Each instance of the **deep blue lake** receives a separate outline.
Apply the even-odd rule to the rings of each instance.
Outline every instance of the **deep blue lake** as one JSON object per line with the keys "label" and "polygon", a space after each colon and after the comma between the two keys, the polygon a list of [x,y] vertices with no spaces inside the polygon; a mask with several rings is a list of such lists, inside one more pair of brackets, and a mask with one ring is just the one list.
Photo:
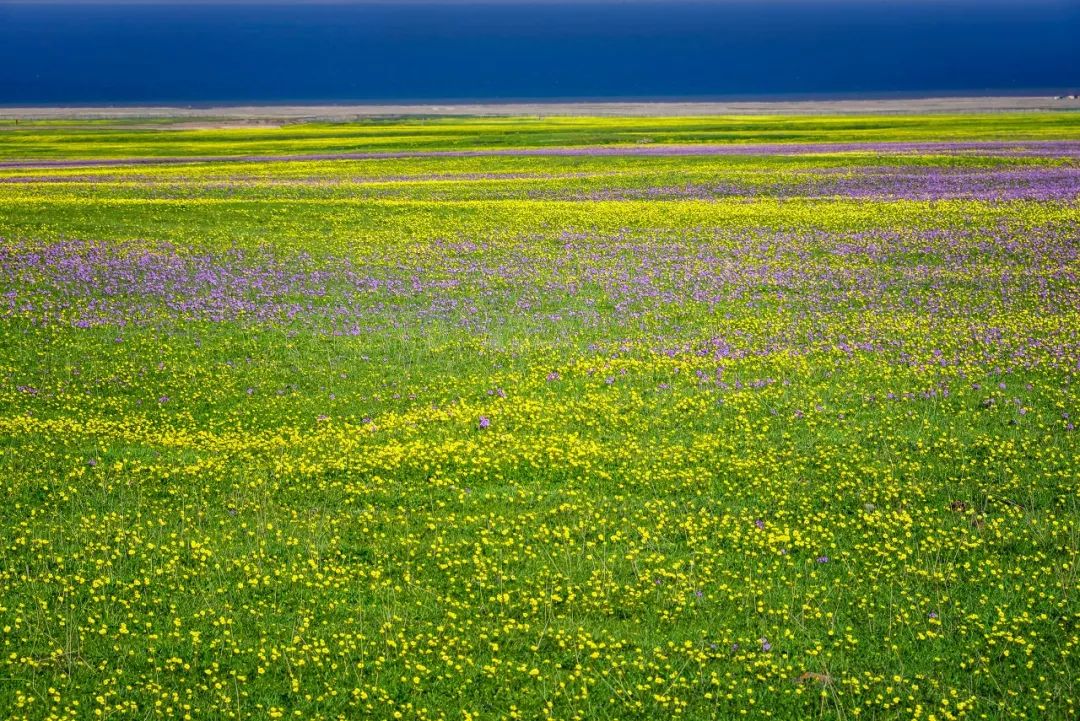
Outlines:
{"label": "deep blue lake", "polygon": [[488,2],[297,4],[13,4],[0,1],[0,103],[287,102],[550,99],[696,99],[769,96],[799,97],[901,94],[1004,94],[1076,92],[1080,87],[1080,3],[1054,0],[955,2],[869,0],[672,2]]}

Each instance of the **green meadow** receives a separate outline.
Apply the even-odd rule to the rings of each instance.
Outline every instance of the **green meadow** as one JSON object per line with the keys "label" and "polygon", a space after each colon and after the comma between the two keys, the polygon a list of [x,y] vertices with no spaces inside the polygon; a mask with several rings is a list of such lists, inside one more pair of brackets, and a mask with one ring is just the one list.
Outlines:
{"label": "green meadow", "polygon": [[1080,706],[1080,113],[975,115],[667,118],[428,118],[200,129],[169,120],[0,122],[0,717],[12,719],[845,719],[1076,719]]}

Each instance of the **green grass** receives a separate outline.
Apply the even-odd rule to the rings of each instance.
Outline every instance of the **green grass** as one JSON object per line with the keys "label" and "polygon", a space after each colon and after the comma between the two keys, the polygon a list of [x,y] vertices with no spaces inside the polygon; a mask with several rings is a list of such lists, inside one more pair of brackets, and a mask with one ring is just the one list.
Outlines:
{"label": "green grass", "polygon": [[[1080,332],[1076,200],[903,199],[791,193],[804,180],[897,167],[914,172],[1070,171],[1076,158],[868,152],[783,156],[409,158],[385,160],[0,169],[0,235],[0,711],[4,718],[377,719],[1076,718],[1080,645],[1080,435]],[[918,117],[424,120],[206,131],[99,124],[0,126],[0,156],[9,159],[204,156],[628,143],[1023,139],[1076,140],[1077,114]],[[739,192],[714,198],[586,198],[691,183],[731,186]]]}
{"label": "green grass", "polygon": [[78,129],[49,122],[0,123],[5,139],[1,157],[10,159],[47,158],[107,158],[368,152],[564,146],[640,143],[716,143],[991,140],[1080,138],[1080,113],[1008,113],[975,115],[863,116],[819,117],[755,116],[664,118],[427,118],[396,120],[370,120],[363,123],[303,124],[261,128],[175,129],[154,122],[134,129],[123,123],[94,123]]}

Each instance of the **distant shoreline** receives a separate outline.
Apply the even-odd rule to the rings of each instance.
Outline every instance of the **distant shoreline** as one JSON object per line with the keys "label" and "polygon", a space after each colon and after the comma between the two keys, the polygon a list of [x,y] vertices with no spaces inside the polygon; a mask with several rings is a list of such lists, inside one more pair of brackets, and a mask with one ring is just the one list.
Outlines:
{"label": "distant shoreline", "polygon": [[1073,98],[1058,99],[1052,96],[958,96],[950,97],[854,99],[772,100],[613,102],[602,101],[433,103],[305,104],[257,105],[253,104],[72,106],[0,106],[0,120],[58,120],[139,119],[216,120],[228,124],[247,124],[260,122],[343,121],[382,117],[465,116],[495,117],[502,116],[639,116],[784,115],[962,113],[1080,111],[1080,100]]}

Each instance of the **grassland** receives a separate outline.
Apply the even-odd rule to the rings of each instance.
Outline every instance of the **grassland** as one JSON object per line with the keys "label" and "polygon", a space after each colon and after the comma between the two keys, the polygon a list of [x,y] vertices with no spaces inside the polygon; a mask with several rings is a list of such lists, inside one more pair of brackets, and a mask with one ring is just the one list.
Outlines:
{"label": "grassland", "polygon": [[667,718],[1071,719],[1080,714],[1080,435],[1080,114],[794,118],[423,119],[200,131],[153,124],[43,122],[0,125],[0,717],[15,719],[644,719]]}

